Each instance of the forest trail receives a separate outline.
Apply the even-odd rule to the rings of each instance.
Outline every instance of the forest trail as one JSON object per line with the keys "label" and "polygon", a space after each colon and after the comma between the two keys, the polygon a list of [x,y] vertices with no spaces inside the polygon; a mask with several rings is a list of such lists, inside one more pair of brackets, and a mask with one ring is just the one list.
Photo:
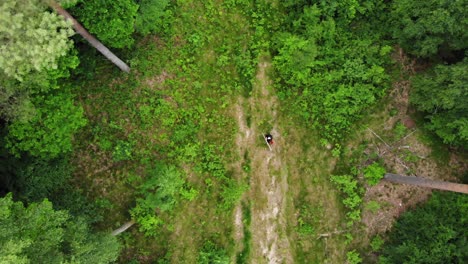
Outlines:
{"label": "forest trail", "polygon": [[[277,122],[277,110],[278,105],[277,98],[271,94],[271,82],[268,73],[272,66],[270,60],[263,57],[258,66],[256,78],[251,95],[248,99],[240,98],[236,107],[237,116],[239,124],[239,133],[236,141],[240,155],[245,161],[250,160],[250,176],[249,180],[250,188],[243,200],[248,200],[251,206],[251,221],[250,230],[252,238],[251,243],[251,251],[249,259],[251,263],[294,263],[286,230],[287,223],[285,214],[286,202],[286,194],[288,190],[287,180],[288,176],[287,166],[283,164],[281,147],[283,143]],[[235,238],[238,244],[243,236],[242,209],[240,203],[235,210],[234,218],[235,230]],[[275,143],[271,152],[264,141],[263,135],[268,132],[273,135]],[[249,122],[246,113],[251,113]]]}

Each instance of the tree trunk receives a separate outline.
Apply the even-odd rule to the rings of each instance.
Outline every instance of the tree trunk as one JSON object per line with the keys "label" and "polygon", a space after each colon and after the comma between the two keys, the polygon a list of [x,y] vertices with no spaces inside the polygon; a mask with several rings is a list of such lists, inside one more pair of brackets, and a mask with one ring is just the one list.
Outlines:
{"label": "tree trunk", "polygon": [[84,38],[94,47],[124,72],[129,73],[130,69],[128,65],[121,60],[106,47],[98,40],[93,36],[75,19],[64,9],[60,5],[60,4],[53,0],[48,1],[49,6],[66,19],[71,21],[76,32]]}
{"label": "tree trunk", "polygon": [[124,224],[120,227],[117,229],[113,231],[112,231],[111,235],[116,236],[125,231],[133,225],[135,224],[135,221],[133,220],[130,221]]}
{"label": "tree trunk", "polygon": [[422,187],[426,187],[434,189],[444,190],[468,194],[468,184],[461,184],[441,181],[437,181],[423,178],[420,177],[408,176],[386,173],[384,177],[384,180],[395,183],[408,184]]}

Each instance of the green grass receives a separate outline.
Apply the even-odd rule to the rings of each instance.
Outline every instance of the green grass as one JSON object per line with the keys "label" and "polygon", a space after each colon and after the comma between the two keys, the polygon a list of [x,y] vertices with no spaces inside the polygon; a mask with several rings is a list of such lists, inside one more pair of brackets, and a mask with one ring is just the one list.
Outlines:
{"label": "green grass", "polygon": [[[149,36],[139,41],[133,51],[128,51],[132,73],[126,76],[99,61],[95,68],[97,73],[82,81],[78,95],[90,122],[78,139],[76,162],[85,165],[84,173],[76,175],[83,180],[88,171],[93,171],[103,159],[86,159],[89,144],[96,146],[97,150],[109,163],[118,165],[94,175],[95,187],[87,191],[89,196],[102,195],[114,204],[105,217],[112,226],[129,219],[128,211],[133,206],[136,183],[144,181],[145,168],[157,161],[175,165],[184,171],[187,182],[199,192],[199,196],[193,201],[180,202],[172,211],[158,214],[165,224],[153,240],[143,236],[134,228],[127,234],[122,263],[140,256],[154,261],[167,253],[170,259],[192,262],[196,261],[199,251],[207,240],[214,241],[220,248],[229,249],[233,247],[230,237],[232,227],[231,214],[233,206],[232,201],[223,199],[226,194],[233,200],[232,191],[238,191],[238,186],[232,183],[232,175],[224,166],[237,158],[231,147],[234,143],[232,135],[236,132],[236,121],[231,115],[229,107],[237,97],[248,94],[251,87],[251,80],[256,68],[255,56],[247,50],[251,44],[249,19],[239,11],[248,7],[227,8],[217,2],[184,2],[180,1],[174,12],[173,35],[162,38]],[[108,176],[112,175],[113,188],[107,189],[119,191],[98,191],[107,186]],[[138,180],[128,182],[126,177],[118,175],[128,175]],[[225,200],[226,206],[219,207]],[[155,250],[162,253],[151,254]],[[247,162],[245,168],[250,168]]]}
{"label": "green grass", "polygon": [[252,236],[250,230],[251,217],[251,213],[250,202],[243,202],[242,204],[243,220],[244,227],[243,238],[243,247],[241,252],[237,253],[236,262],[238,264],[248,263],[249,258],[251,250]]}
{"label": "green grass", "polygon": [[[175,165],[184,173],[188,185],[197,190],[199,194],[193,201],[181,200],[171,212],[156,212],[164,224],[153,238],[144,237],[136,226],[122,237],[124,247],[120,263],[142,258],[151,263],[161,259],[182,263],[195,263],[208,240],[235,256],[238,263],[246,263],[252,258],[251,209],[251,201],[243,201],[244,236],[242,252],[234,252],[232,210],[240,193],[238,184],[233,184],[235,176],[226,166],[241,159],[243,173],[251,178],[253,152],[237,153],[234,141],[238,128],[230,107],[236,103],[239,97],[254,99],[261,95],[254,94],[255,77],[260,56],[270,49],[270,34],[279,22],[271,8],[261,1],[206,1],[202,2],[178,1],[174,11],[172,35],[162,37],[150,36],[140,40],[133,50],[126,51],[133,72],[126,76],[101,61],[94,67],[97,73],[82,81],[82,88],[77,95],[90,121],[77,140],[78,144],[76,162],[85,165],[85,169],[76,176],[93,187],[87,191],[89,196],[107,198],[113,204],[104,217],[109,225],[99,226],[103,229],[113,228],[129,219],[128,210],[135,205],[135,187],[145,181],[145,169],[157,161]],[[343,225],[344,210],[339,201],[339,195],[328,179],[335,161],[321,144],[318,132],[292,118],[289,111],[283,111],[276,122],[285,143],[282,154],[289,185],[287,213],[287,235],[291,241],[294,258],[298,263],[332,261],[342,263],[345,258],[345,239],[341,234],[325,239],[317,239],[318,234],[332,232]],[[271,131],[275,124],[263,110],[244,107],[248,127],[258,127],[261,134]],[[95,175],[87,180],[87,174],[98,169],[103,161],[116,166]],[[262,136],[258,135],[255,147],[266,148]],[[280,101],[280,109],[287,109],[290,102]],[[267,78],[275,80],[275,72],[267,72]],[[89,145],[95,146],[97,154],[90,154]],[[274,96],[274,87],[268,87],[268,91]],[[263,203],[262,196],[252,202]],[[281,172],[271,172],[276,177]],[[88,159],[87,155],[98,155]]]}

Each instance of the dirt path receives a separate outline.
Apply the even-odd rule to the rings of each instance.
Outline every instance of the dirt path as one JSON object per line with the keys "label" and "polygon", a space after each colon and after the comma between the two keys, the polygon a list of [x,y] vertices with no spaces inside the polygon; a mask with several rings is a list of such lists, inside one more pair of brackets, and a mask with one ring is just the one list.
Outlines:
{"label": "dirt path", "polygon": [[[250,179],[250,190],[244,198],[249,200],[251,204],[251,223],[250,230],[252,235],[250,263],[293,263],[290,245],[286,232],[286,217],[285,213],[286,201],[286,194],[288,190],[287,176],[288,178],[287,166],[283,165],[281,148],[282,138],[276,120],[278,103],[276,97],[269,92],[271,82],[267,74],[272,65],[267,58],[259,63],[256,79],[251,96],[248,100],[241,98],[236,108],[239,125],[239,132],[237,143],[241,157],[249,157],[251,170]],[[236,229],[235,236],[237,241],[241,240],[243,231],[242,220],[242,211],[239,204],[235,211],[234,220]],[[263,141],[262,134],[271,132],[276,141],[271,152]],[[252,113],[251,118],[251,125],[249,128],[246,117],[248,112]],[[262,131],[266,127],[270,128],[269,131]]]}

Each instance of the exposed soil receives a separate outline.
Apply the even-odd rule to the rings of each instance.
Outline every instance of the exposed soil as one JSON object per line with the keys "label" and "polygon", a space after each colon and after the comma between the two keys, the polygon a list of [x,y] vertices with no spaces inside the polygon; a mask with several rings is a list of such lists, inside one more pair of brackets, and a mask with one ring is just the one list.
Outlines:
{"label": "exposed soil", "polygon": [[[276,112],[277,104],[276,97],[272,96],[269,91],[271,83],[267,73],[272,64],[267,61],[263,61],[258,65],[257,82],[253,87],[252,96],[247,100],[240,98],[236,110],[239,123],[239,131],[237,142],[240,156],[245,156],[246,151],[251,163],[250,190],[246,197],[251,203],[251,216],[252,250],[251,259],[252,263],[293,263],[293,258],[290,249],[290,243],[286,234],[286,219],[285,215],[286,195],[288,187],[286,166],[282,163],[281,150],[282,139],[278,128]],[[241,233],[243,229],[242,222],[238,220],[242,214],[240,207],[235,209],[234,221],[236,228],[235,237],[238,242],[242,237]],[[264,133],[271,133],[276,141],[271,152],[263,139]],[[247,110],[252,112],[251,127],[247,127],[246,114]],[[258,125],[267,122],[271,127],[271,131],[263,131]]]}
{"label": "exposed soil", "polygon": [[[411,116],[411,108],[409,104],[410,78],[416,71],[415,60],[411,61],[400,48],[393,56],[401,68],[402,74],[399,81],[394,82],[390,95],[391,100],[384,112],[386,119],[393,108],[398,110],[397,114],[387,119],[374,128],[375,132],[369,130],[363,139],[371,142],[368,146],[367,152],[377,154],[383,161],[389,172],[446,181],[456,181],[453,175],[466,170],[466,163],[460,161],[456,155],[452,154],[448,165],[440,166],[431,156],[432,149],[423,143],[418,136],[420,132]],[[388,231],[396,220],[402,213],[427,199],[431,193],[430,189],[381,181],[378,185],[366,189],[365,202],[376,201],[382,207],[375,213],[365,209],[362,218],[368,237]],[[388,136],[393,134],[393,129],[399,122],[407,128],[406,134],[400,138],[395,139]]]}

